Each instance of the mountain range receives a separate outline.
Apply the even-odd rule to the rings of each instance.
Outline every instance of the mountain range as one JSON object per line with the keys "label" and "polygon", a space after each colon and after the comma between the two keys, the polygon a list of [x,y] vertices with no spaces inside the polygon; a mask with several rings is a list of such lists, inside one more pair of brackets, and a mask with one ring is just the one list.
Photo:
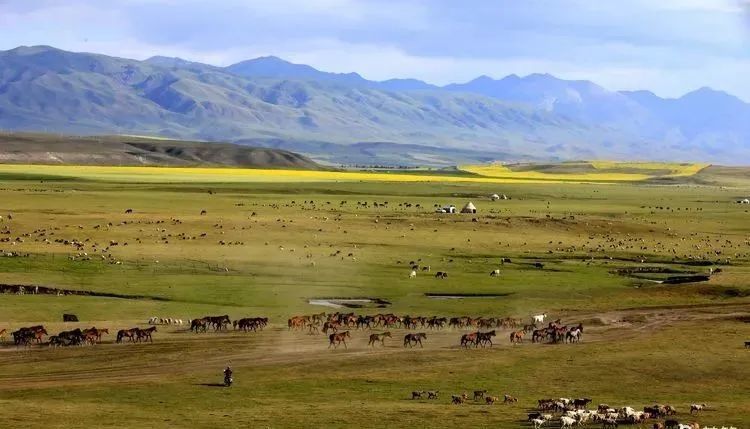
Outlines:
{"label": "mountain range", "polygon": [[662,98],[649,91],[610,91],[590,81],[563,80],[547,74],[511,75],[497,80],[484,75],[466,83],[437,86],[414,79],[368,80],[356,73],[329,73],[274,57],[262,57],[223,67],[160,56],[141,61],[88,53],[74,53],[42,45],[0,51],[0,129],[12,131],[41,131],[84,135],[107,134],[151,135],[192,140],[223,141],[298,151],[320,161],[332,163],[410,165],[505,160],[623,159],[696,161],[746,165],[750,150],[750,104],[724,92],[702,87],[679,98]]}

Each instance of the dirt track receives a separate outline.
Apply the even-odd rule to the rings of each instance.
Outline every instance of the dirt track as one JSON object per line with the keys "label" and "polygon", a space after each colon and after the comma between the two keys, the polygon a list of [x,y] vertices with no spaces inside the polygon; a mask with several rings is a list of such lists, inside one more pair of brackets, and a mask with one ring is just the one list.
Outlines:
{"label": "dirt track", "polygon": [[[6,367],[0,375],[0,390],[28,389],[93,384],[138,382],[142,383],[157,382],[165,377],[179,377],[194,373],[196,368],[221,367],[226,364],[261,366],[267,365],[308,364],[355,359],[375,354],[388,356],[409,353],[471,353],[473,350],[462,350],[458,344],[459,335],[469,330],[444,329],[437,331],[422,329],[428,336],[423,349],[402,347],[402,340],[405,330],[392,329],[393,338],[386,341],[386,347],[369,348],[366,343],[369,331],[352,330],[352,338],[348,343],[348,349],[329,350],[327,338],[322,334],[310,335],[303,331],[291,331],[277,323],[258,333],[227,332],[194,334],[185,327],[159,326],[153,344],[114,344],[112,333],[101,345],[50,350],[45,346],[22,349],[6,344],[0,351],[0,368]],[[570,312],[560,315],[564,323],[576,323],[580,320],[600,319],[604,324],[599,326],[586,326],[582,342],[589,343],[624,340],[672,324],[721,319],[737,319],[750,317],[750,305],[717,304],[713,305],[661,307],[621,310],[601,313],[591,312]],[[93,357],[106,360],[106,364],[90,366],[78,365],[75,370],[43,369],[32,374],[20,375],[6,368],[20,360],[37,363],[43,367],[44,363],[82,357]],[[504,352],[531,347],[575,347],[575,344],[565,345],[532,344],[527,337],[522,345],[510,346],[508,342],[509,329],[499,329],[494,348],[490,352]],[[54,323],[47,328],[51,332],[70,327]],[[135,321],[117,321],[109,326],[131,326]],[[634,316],[645,316],[637,322],[625,321]]]}

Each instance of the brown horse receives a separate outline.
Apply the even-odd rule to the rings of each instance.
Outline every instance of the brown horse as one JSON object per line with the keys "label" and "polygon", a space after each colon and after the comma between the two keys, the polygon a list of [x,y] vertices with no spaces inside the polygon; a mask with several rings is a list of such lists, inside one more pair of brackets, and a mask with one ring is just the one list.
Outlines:
{"label": "brown horse", "polygon": [[288,328],[289,330],[296,329],[302,329],[306,326],[307,322],[306,318],[303,316],[295,316],[289,319],[288,320]]}
{"label": "brown horse", "polygon": [[404,341],[404,347],[409,346],[410,348],[416,346],[414,345],[419,344],[421,348],[423,348],[422,339],[427,339],[426,333],[417,333],[411,334],[405,334]]}
{"label": "brown horse", "polygon": [[152,326],[146,329],[138,329],[137,332],[137,341],[139,342],[144,341],[148,341],[153,342],[152,335],[152,333],[157,331],[157,330],[156,326]]}
{"label": "brown horse", "polygon": [[130,342],[134,342],[137,339],[140,328],[134,328],[128,329],[119,330],[116,337],[116,343],[122,343],[124,338],[128,338]]}
{"label": "brown horse", "polygon": [[341,325],[337,322],[333,321],[328,321],[323,324],[323,329],[322,327],[323,332],[327,334],[330,331],[334,333],[336,333]]}
{"label": "brown horse", "polygon": [[83,330],[82,332],[85,338],[85,340],[90,341],[93,345],[93,342],[100,342],[103,334],[109,334],[108,328],[98,329],[93,327],[88,329]]}
{"label": "brown horse", "polygon": [[7,332],[7,329],[4,329],[0,330],[0,343],[4,343],[5,341],[5,336]]}
{"label": "brown horse", "polygon": [[463,347],[468,348],[469,344],[473,344],[476,348],[477,344],[477,339],[480,333],[478,332],[472,332],[474,333],[463,334],[461,337],[460,342],[460,346]]}
{"label": "brown horse", "polygon": [[513,344],[522,342],[525,335],[525,331],[523,330],[518,330],[520,331],[515,331],[510,334],[510,342]]}
{"label": "brown horse", "polygon": [[517,398],[510,395],[505,394],[503,403],[517,403],[518,401],[518,399]]}
{"label": "brown horse", "polygon": [[228,315],[224,315],[222,316],[208,316],[204,319],[207,319],[208,323],[212,325],[215,331],[222,330],[226,328],[226,326],[230,324],[230,319]]}
{"label": "brown horse", "polygon": [[368,345],[374,347],[374,346],[376,342],[380,342],[384,348],[384,344],[385,338],[392,338],[391,332],[387,331],[380,334],[372,334],[370,335]]}
{"label": "brown horse", "polygon": [[208,318],[201,318],[199,319],[194,319],[191,321],[191,325],[190,330],[196,332],[196,333],[201,332],[206,332],[207,330],[208,325],[209,321]]}
{"label": "brown horse", "polygon": [[336,349],[342,342],[346,350],[347,347],[346,342],[346,338],[351,338],[349,332],[350,331],[344,331],[339,333],[333,333],[329,335],[329,348],[333,345]]}

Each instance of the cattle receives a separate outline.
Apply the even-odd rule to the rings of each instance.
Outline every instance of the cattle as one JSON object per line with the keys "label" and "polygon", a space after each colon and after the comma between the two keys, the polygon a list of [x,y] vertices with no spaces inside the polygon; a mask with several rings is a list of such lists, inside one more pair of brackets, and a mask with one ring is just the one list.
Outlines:
{"label": "cattle", "polygon": [[78,322],[79,320],[77,316],[73,314],[63,314],[63,322]]}

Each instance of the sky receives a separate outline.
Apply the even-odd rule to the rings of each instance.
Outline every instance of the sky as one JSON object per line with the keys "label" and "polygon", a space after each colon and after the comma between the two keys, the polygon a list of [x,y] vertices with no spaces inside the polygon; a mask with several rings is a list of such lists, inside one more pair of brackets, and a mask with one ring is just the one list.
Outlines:
{"label": "sky", "polygon": [[22,45],[49,45],[64,49],[143,59],[156,55],[174,56],[216,65],[224,65],[269,54],[331,72],[357,72],[369,79],[416,78],[437,84],[467,81],[484,74],[498,79],[509,74],[549,73],[565,79],[589,79],[611,90],[648,89],[661,96],[676,97],[703,86],[724,90],[750,101],[750,0],[310,0],[0,0],[0,50],[10,49]]}

